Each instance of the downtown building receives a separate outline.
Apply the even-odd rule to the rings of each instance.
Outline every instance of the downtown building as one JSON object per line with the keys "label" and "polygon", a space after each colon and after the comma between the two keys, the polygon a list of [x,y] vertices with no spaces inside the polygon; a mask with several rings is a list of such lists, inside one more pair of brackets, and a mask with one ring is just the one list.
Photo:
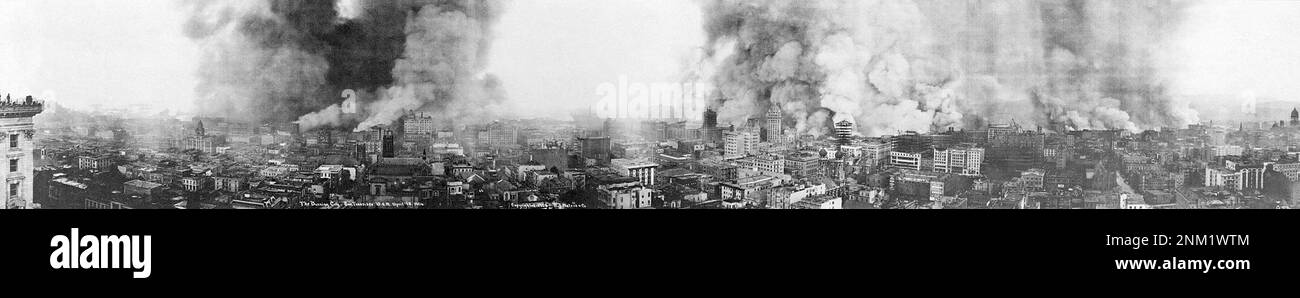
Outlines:
{"label": "downtown building", "polygon": [[763,126],[764,134],[764,142],[779,143],[785,138],[783,131],[783,117],[782,112],[776,104],[773,104],[771,108],[766,114],[764,118],[765,121]]}
{"label": "downtown building", "polygon": [[622,176],[636,178],[645,186],[652,186],[656,185],[656,169],[659,165],[655,163],[643,160],[621,159],[616,159],[611,161],[611,168]]}
{"label": "downtown building", "polygon": [[4,204],[0,204],[0,209],[35,209],[40,207],[33,203],[34,158],[33,151],[35,147],[34,139],[36,132],[33,117],[42,112],[44,108],[43,102],[34,100],[32,96],[27,96],[24,100],[16,102],[7,97],[0,105],[0,134],[8,148],[7,155],[9,167],[3,176],[5,180],[0,186],[0,192],[5,195]]}
{"label": "downtown building", "polygon": [[970,176],[982,174],[981,169],[981,165],[984,159],[984,149],[976,147],[974,144],[962,144],[950,148],[940,149],[939,148],[933,149],[933,172],[950,173]]}
{"label": "downtown building", "polygon": [[751,131],[736,131],[725,134],[724,153],[724,158],[738,158],[750,155],[756,151],[759,140],[759,135]]}

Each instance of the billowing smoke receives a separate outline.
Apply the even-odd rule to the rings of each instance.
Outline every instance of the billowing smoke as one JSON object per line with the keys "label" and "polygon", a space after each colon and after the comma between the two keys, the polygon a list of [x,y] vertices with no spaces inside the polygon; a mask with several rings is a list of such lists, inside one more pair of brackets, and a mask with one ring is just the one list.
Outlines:
{"label": "billowing smoke", "polygon": [[[500,102],[505,97],[496,79],[483,73],[491,39],[491,29],[501,11],[499,0],[267,0],[214,1],[190,0],[184,4],[191,14],[185,33],[201,45],[204,55],[200,69],[197,105],[202,113],[251,121],[298,121],[304,130],[322,127],[340,127],[363,123],[361,130],[377,125],[388,125],[409,110],[423,110],[453,118],[477,114],[484,105]],[[346,99],[338,96],[343,90],[356,90],[359,98],[356,116],[349,117],[338,105]]]}
{"label": "billowing smoke", "polygon": [[382,93],[382,98],[367,108],[370,116],[357,127],[358,131],[394,122],[408,110],[429,109],[451,119],[481,118],[488,110],[488,106],[501,103],[505,97],[498,79],[492,75],[483,73],[487,65],[488,52],[492,38],[491,28],[499,13],[499,4],[493,1],[475,1],[450,4],[439,1],[413,1],[419,8],[410,15],[406,23],[406,45],[404,57],[398,60],[393,71],[397,83]]}
{"label": "billowing smoke", "polygon": [[1163,51],[1164,37],[1175,32],[1185,5],[1172,0],[955,0],[707,0],[704,7],[710,52],[703,63],[721,94],[714,104],[723,120],[735,123],[759,114],[773,105],[780,107],[801,133],[824,134],[834,120],[852,120],[863,133],[874,135],[980,125],[990,121],[1015,120],[1039,125],[1060,124],[1080,129],[1135,129],[1169,125],[1184,125],[1197,121],[1195,113],[1165,93],[1157,56]]}

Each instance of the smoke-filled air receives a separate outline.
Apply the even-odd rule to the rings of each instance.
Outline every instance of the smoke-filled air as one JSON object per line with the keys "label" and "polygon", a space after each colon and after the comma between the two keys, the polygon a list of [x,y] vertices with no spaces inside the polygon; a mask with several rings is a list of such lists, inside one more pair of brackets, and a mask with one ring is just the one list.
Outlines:
{"label": "smoke-filled air", "polygon": [[[430,112],[444,119],[462,119],[480,116],[490,110],[483,107],[501,103],[505,97],[501,84],[494,76],[484,73],[492,39],[492,28],[502,10],[501,2],[493,0],[274,0],[212,1],[192,0],[183,5],[191,15],[184,32],[201,46],[203,55],[199,69],[196,105],[201,113],[250,121],[297,121],[303,130],[322,128],[354,128],[359,131],[390,124],[409,111]],[[354,101],[356,109],[340,108],[345,100]],[[347,90],[355,90],[356,99],[341,96]]]}
{"label": "smoke-filled air", "polygon": [[867,135],[973,127],[995,121],[1071,129],[1141,129],[1197,123],[1196,113],[1167,93],[1160,57],[1171,35],[1176,34],[1188,2],[1167,0],[832,0],[704,0],[703,8],[708,50],[695,71],[715,84],[719,93],[712,105],[722,120],[737,123],[777,106],[800,133],[825,134],[835,122],[847,120],[856,124],[860,132]]}

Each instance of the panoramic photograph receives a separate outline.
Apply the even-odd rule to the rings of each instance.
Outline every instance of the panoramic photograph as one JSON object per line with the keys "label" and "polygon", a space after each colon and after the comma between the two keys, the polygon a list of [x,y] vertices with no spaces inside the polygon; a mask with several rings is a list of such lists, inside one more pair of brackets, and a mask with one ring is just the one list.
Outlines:
{"label": "panoramic photograph", "polygon": [[[169,284],[272,284],[332,290],[345,285],[469,286],[458,279],[490,283],[489,289],[608,284],[648,288],[680,283],[763,289],[870,281],[873,285],[896,285],[875,275],[934,285],[990,279],[962,290],[1037,284],[1252,286],[1299,266],[1289,210],[1300,204],[1300,1],[1254,0],[0,0],[0,137],[8,167],[0,172],[0,225],[6,226],[0,272],[79,285],[71,280],[161,280]],[[584,273],[555,275],[555,267]]]}
{"label": "panoramic photograph", "polygon": [[365,1],[3,1],[0,11],[23,12],[0,18],[0,110],[11,151],[4,192],[6,209],[1175,209],[1288,209],[1300,202],[1300,89],[1293,81],[1300,69],[1300,38],[1288,32],[1299,23],[1300,3],[1285,1],[1182,1],[718,0]]}

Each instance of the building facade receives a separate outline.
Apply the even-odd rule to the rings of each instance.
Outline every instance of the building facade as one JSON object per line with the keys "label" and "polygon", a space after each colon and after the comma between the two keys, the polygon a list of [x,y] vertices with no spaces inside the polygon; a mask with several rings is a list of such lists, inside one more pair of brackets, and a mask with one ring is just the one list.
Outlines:
{"label": "building facade", "polygon": [[759,139],[758,135],[749,131],[738,131],[726,134],[724,148],[725,156],[729,158],[734,158],[743,157],[751,154],[756,150]]}
{"label": "building facade", "polygon": [[5,180],[0,186],[0,192],[5,195],[5,202],[0,208],[5,209],[34,209],[40,207],[33,204],[33,150],[35,146],[34,140],[36,131],[34,126],[33,117],[42,112],[44,107],[43,102],[37,101],[32,96],[27,96],[24,100],[15,102],[8,99],[0,103],[0,137],[4,137],[4,143],[7,149],[5,153],[9,163],[9,167],[3,176]]}
{"label": "building facade", "polygon": [[962,175],[981,175],[981,165],[983,161],[984,149],[975,147],[973,144],[964,144],[952,148],[940,149],[936,148],[933,152],[934,160],[933,171],[938,172],[959,174]]}

